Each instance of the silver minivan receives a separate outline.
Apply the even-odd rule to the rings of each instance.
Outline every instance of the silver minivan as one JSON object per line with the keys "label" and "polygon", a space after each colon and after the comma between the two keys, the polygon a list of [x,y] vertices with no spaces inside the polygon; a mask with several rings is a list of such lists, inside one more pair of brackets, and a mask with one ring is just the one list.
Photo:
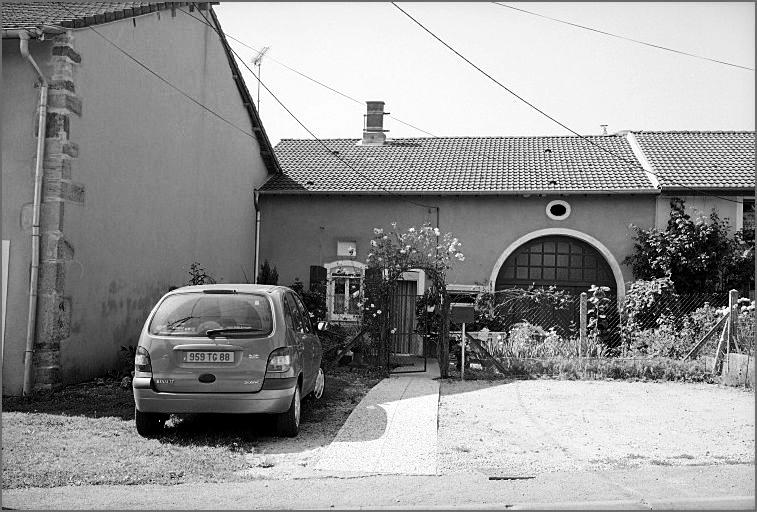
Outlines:
{"label": "silver minivan", "polygon": [[322,348],[307,311],[298,295],[287,287],[249,284],[217,284],[183,287],[169,292],[159,300],[145,322],[136,351],[133,386],[136,428],[141,436],[159,435],[169,414],[196,413],[254,413],[277,414],[278,431],[293,438],[299,432],[301,397],[309,395],[318,400],[324,392],[324,374],[321,368]]}

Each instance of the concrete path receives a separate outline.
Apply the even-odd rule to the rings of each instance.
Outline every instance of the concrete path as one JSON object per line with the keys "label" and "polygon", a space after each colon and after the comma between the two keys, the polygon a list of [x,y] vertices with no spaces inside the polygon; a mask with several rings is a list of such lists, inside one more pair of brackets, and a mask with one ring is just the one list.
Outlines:
{"label": "concrete path", "polygon": [[422,475],[437,475],[437,432],[439,387],[439,367],[435,360],[429,360],[426,373],[395,374],[378,383],[363,399],[353,411],[333,441],[324,451],[314,469],[331,474]]}

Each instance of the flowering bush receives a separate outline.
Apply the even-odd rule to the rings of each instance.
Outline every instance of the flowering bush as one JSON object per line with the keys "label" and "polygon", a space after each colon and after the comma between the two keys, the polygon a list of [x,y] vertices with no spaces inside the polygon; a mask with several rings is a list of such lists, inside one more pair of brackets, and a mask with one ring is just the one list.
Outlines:
{"label": "flowering bush", "polygon": [[635,241],[634,252],[623,261],[632,267],[635,279],[650,280],[668,276],[679,293],[707,290],[749,289],[754,287],[754,239],[744,235],[743,230],[732,232],[727,221],[720,219],[714,209],[707,219],[701,216],[695,219],[686,214],[683,200],[674,197],[671,201],[670,219],[664,232],[653,228],[648,230],[632,225]]}
{"label": "flowering bush", "polygon": [[419,228],[411,227],[404,232],[400,232],[397,227],[397,223],[391,223],[392,229],[387,232],[380,228],[375,228],[367,263],[369,267],[379,268],[385,271],[387,281],[394,282],[405,272],[414,268],[421,268],[436,275],[445,276],[455,261],[464,261],[465,257],[459,249],[462,245],[460,241],[450,233],[441,235],[439,229],[427,223]]}

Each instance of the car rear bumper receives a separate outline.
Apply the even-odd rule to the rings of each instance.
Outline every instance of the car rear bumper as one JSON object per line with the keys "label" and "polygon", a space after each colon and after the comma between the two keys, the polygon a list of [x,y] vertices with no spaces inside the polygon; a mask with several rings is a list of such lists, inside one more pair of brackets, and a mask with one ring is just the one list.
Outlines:
{"label": "car rear bumper", "polygon": [[153,389],[148,378],[134,378],[133,383],[133,390],[136,407],[140,412],[181,414],[186,413],[237,413],[241,414],[260,413],[269,414],[286,412],[289,408],[295,391],[296,381],[291,388],[281,389],[262,389],[255,393],[176,393],[158,392]]}

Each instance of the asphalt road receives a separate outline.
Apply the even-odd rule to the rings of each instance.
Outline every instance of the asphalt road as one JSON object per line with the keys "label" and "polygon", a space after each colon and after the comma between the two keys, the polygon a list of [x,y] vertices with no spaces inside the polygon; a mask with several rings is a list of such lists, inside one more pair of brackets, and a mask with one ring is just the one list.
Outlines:
{"label": "asphalt road", "polygon": [[219,509],[335,508],[456,508],[527,509],[532,508],[593,509],[754,509],[755,467],[752,463],[739,465],[684,466],[660,466],[598,472],[560,472],[537,475],[533,479],[513,480],[489,480],[490,475],[479,473],[464,473],[439,476],[379,475],[357,475],[278,480],[259,479],[246,482],[201,484],[130,486],[63,487],[48,489],[14,489],[3,491],[3,507],[18,509]]}

